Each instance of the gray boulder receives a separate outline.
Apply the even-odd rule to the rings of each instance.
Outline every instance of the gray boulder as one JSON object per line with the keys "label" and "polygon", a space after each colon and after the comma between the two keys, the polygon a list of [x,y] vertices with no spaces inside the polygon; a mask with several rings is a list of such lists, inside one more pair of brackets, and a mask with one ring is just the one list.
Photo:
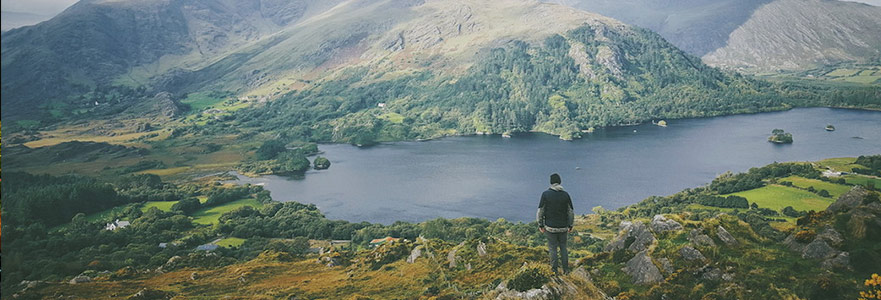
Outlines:
{"label": "gray boulder", "polygon": [[707,235],[702,232],[703,231],[698,229],[694,229],[689,232],[688,239],[690,242],[697,246],[701,246],[714,247],[716,246],[713,240]]}
{"label": "gray boulder", "polygon": [[673,220],[668,219],[662,215],[655,215],[652,220],[650,224],[651,229],[656,233],[660,233],[668,231],[673,231],[680,230],[683,228],[681,224]]}
{"label": "gray boulder", "polygon": [[848,252],[841,252],[834,257],[828,259],[822,262],[821,265],[822,268],[827,270],[840,269],[850,269],[850,261]]}
{"label": "gray boulder", "polygon": [[825,240],[817,238],[812,242],[805,247],[802,253],[802,258],[830,258],[835,256],[839,253],[828,244]]}
{"label": "gray boulder", "polygon": [[646,252],[647,251],[641,251],[626,263],[626,265],[622,270],[630,276],[635,284],[647,285],[656,283],[662,281],[663,277],[660,272]]}
{"label": "gray boulder", "polygon": [[733,245],[737,244],[737,240],[723,227],[720,224],[717,229],[717,235],[725,244],[729,245]]}
{"label": "gray boulder", "polygon": [[838,232],[831,227],[827,225],[824,230],[817,235],[816,238],[825,240],[828,244],[833,245],[840,245],[844,240],[839,232]]}
{"label": "gray boulder", "polygon": [[679,251],[680,255],[686,260],[691,261],[702,261],[706,260],[706,257],[702,255],[702,253],[698,250],[690,246],[683,246]]}
{"label": "gray boulder", "polygon": [[[646,225],[641,222],[636,222],[622,221],[620,227],[620,233],[610,244],[605,247],[605,251],[614,251],[626,248],[631,251],[636,252],[643,251],[656,240],[653,234],[648,229]],[[633,241],[628,247],[627,242],[627,239],[633,237]]]}

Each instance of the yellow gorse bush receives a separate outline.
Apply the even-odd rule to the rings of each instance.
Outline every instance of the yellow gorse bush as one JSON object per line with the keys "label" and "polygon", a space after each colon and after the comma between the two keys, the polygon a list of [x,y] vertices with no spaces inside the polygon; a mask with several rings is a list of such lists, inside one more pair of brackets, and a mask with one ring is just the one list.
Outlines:
{"label": "yellow gorse bush", "polygon": [[860,291],[860,300],[877,299],[881,299],[881,277],[877,274],[872,274],[871,278],[866,280],[864,284],[868,291]]}

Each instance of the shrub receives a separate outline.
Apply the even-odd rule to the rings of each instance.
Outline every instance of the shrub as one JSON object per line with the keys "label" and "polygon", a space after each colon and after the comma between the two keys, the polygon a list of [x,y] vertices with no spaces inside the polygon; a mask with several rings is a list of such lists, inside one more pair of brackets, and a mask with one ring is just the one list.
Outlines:
{"label": "shrub", "polygon": [[509,289],[516,290],[521,292],[536,288],[540,288],[550,280],[551,274],[547,266],[534,264],[532,264],[524,267],[517,271],[507,284]]}
{"label": "shrub", "polygon": [[816,236],[816,232],[812,230],[803,230],[796,233],[795,237],[796,241],[803,243],[808,243],[812,241]]}

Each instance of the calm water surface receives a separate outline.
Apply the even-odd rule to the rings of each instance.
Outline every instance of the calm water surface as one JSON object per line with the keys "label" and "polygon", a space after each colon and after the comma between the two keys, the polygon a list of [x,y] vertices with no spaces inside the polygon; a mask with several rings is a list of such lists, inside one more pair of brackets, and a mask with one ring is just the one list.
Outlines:
{"label": "calm water surface", "polygon": [[[541,134],[521,134],[509,139],[493,136],[454,137],[425,142],[398,142],[363,148],[341,144],[319,146],[333,164],[329,170],[308,171],[304,179],[291,179],[275,176],[256,178],[239,177],[239,183],[264,184],[275,200],[314,203],[331,219],[378,222],[388,224],[398,220],[415,222],[436,218],[477,217],[491,219],[503,218],[513,221],[532,221],[541,192],[548,187],[548,176],[555,172],[561,174],[564,188],[571,193],[577,213],[587,213],[595,206],[613,209],[635,203],[651,195],[668,195],[687,188],[705,185],[718,175],[727,171],[740,172],[777,161],[809,161],[827,158],[881,153],[881,112],[822,108],[809,108],[778,112],[699,119],[671,120],[666,128],[649,124],[600,130],[580,140],[562,141],[553,136]],[[793,134],[794,143],[790,145],[775,145],[765,141],[773,128],[781,128]],[[837,130],[830,133],[824,130],[825,124],[833,124]]]}

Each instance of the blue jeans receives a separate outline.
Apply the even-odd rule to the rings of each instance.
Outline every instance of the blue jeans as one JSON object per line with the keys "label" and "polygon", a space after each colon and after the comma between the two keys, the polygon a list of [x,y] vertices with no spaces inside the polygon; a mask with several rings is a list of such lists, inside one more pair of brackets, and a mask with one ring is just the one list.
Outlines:
{"label": "blue jeans", "polygon": [[[558,265],[562,265],[563,273],[569,273],[567,244],[567,239],[568,233],[566,232],[558,233],[544,232],[548,239],[548,244],[550,259],[550,265],[556,275],[558,272]],[[558,247],[559,249],[559,258],[558,255]]]}

